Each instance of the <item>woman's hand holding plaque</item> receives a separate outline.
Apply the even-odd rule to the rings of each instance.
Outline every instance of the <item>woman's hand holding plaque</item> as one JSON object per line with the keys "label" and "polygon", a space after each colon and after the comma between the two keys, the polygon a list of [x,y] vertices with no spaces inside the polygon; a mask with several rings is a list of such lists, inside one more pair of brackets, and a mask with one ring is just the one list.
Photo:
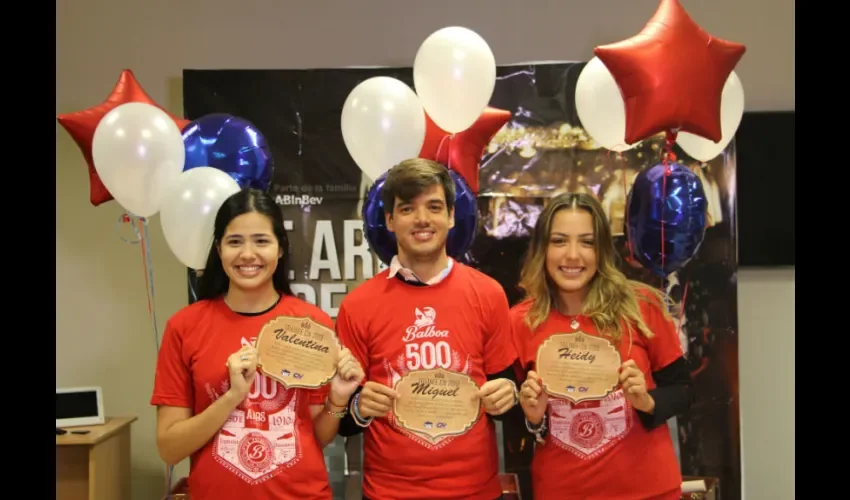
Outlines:
{"label": "woman's hand holding plaque", "polygon": [[347,348],[340,350],[336,374],[331,381],[331,401],[342,401],[346,402],[342,406],[346,406],[349,398],[356,390],[365,375],[361,366],[357,360]]}
{"label": "woman's hand holding plaque", "polygon": [[637,410],[648,413],[653,413],[655,406],[655,402],[651,395],[648,393],[644,374],[637,365],[634,360],[628,360],[622,365],[619,378],[625,397],[633,407]]}
{"label": "woman's hand holding plaque", "polygon": [[548,394],[543,389],[543,382],[534,370],[528,372],[526,379],[523,383],[520,392],[520,403],[527,420],[534,425],[540,424],[547,410],[548,400]]}
{"label": "woman's hand holding plaque", "polygon": [[342,347],[334,331],[308,317],[299,317],[279,316],[265,325],[257,337],[256,346],[258,357],[258,368],[267,376],[279,382],[287,388],[305,388],[316,389],[330,382],[337,373],[338,363],[341,359]]}
{"label": "woman's hand holding plaque", "polygon": [[536,365],[537,375],[544,380],[544,389],[549,395],[566,399],[576,403],[584,401],[603,399],[618,387],[621,361],[619,352],[608,340],[579,331],[571,334],[556,334],[551,336],[540,345],[537,354]]}

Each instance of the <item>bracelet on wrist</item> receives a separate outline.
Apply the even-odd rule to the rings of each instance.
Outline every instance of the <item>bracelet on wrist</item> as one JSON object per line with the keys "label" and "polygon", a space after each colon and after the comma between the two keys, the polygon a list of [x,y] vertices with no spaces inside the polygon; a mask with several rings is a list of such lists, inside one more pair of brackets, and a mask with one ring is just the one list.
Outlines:
{"label": "bracelet on wrist", "polygon": [[526,417],[525,421],[526,425],[528,431],[532,433],[542,430],[546,423],[546,416],[545,413],[539,424],[534,424],[530,422]]}
{"label": "bracelet on wrist", "polygon": [[352,414],[354,418],[355,424],[361,427],[368,427],[371,423],[374,417],[365,418],[361,416],[358,410],[358,405],[360,398],[360,393],[357,393],[353,399],[351,405],[350,409]]}
{"label": "bracelet on wrist", "polygon": [[336,406],[331,403],[329,397],[325,403],[325,409],[327,413],[331,416],[335,418],[340,419],[344,418],[348,412],[348,408],[345,406],[343,406],[341,411],[334,411],[331,406]]}
{"label": "bracelet on wrist", "polygon": [[547,416],[545,413],[541,421],[538,425],[531,424],[526,417],[525,424],[528,431],[535,436],[535,441],[541,444],[545,443],[544,437],[543,437],[546,432],[547,428]]}
{"label": "bracelet on wrist", "polygon": [[520,398],[519,391],[515,382],[511,380],[509,380],[513,388],[513,392],[514,398],[513,404],[514,406],[520,403]]}

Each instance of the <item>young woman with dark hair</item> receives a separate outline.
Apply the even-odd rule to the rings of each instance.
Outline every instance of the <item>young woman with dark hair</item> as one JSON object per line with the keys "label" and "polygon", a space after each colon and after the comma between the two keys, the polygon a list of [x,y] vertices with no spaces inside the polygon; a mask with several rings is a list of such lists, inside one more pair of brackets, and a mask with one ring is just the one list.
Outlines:
{"label": "young woman with dark hair", "polygon": [[329,384],[318,390],[288,389],[257,371],[256,337],[264,325],[278,316],[308,316],[331,329],[335,327],[329,315],[292,294],[288,279],[288,242],[280,209],[269,194],[256,190],[243,190],[228,198],[219,210],[214,223],[214,236],[206,266],[198,282],[198,301],[177,312],[167,323],[159,355],[151,404],[157,406],[157,446],[162,459],[171,466],[190,456],[189,490],[193,500],[249,498],[259,500],[289,498],[304,500],[330,500],[332,496],[322,450],[338,433],[340,419],[347,412],[347,402],[363,378],[363,370],[346,348],[340,352],[337,374]]}

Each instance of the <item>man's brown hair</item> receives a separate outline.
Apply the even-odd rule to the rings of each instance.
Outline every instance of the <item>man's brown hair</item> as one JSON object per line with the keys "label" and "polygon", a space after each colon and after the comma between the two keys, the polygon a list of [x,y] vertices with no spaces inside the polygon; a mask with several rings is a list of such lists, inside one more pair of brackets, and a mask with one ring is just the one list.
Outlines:
{"label": "man's brown hair", "polygon": [[382,189],[382,200],[385,213],[392,214],[396,197],[403,203],[408,203],[421,194],[428,188],[437,184],[442,185],[445,194],[447,210],[451,212],[454,206],[455,196],[455,189],[454,182],[447,168],[438,162],[420,158],[413,158],[402,161],[390,169]]}

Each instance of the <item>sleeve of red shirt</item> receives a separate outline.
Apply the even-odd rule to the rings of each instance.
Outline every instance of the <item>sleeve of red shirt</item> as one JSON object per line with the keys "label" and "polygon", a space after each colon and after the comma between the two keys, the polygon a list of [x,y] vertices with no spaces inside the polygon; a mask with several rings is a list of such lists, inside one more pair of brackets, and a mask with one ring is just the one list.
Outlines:
{"label": "sleeve of red shirt", "polygon": [[[311,390],[308,391],[308,401],[310,405],[324,405],[327,398],[330,392],[330,383],[329,383],[317,389]],[[318,308],[310,314],[313,320],[334,331],[335,327],[333,321],[325,312]]]}
{"label": "sleeve of red shirt", "polygon": [[496,374],[511,366],[517,358],[510,318],[510,307],[506,296],[500,285],[494,281],[485,308],[482,312],[487,334],[484,347],[484,370],[486,374]]}
{"label": "sleeve of red shirt", "polygon": [[653,332],[654,336],[648,343],[648,354],[652,372],[657,372],[684,356],[678,334],[678,330],[670,317],[665,317],[661,308],[665,306],[654,297],[645,301],[641,305],[643,310],[644,320],[648,328]]}
{"label": "sleeve of red shirt", "polygon": [[150,403],[155,406],[165,405],[170,406],[193,408],[194,390],[190,370],[183,358],[183,341],[182,332],[174,325],[173,321],[169,321],[166,325],[163,336],[163,340],[158,353],[158,358],[156,367],[153,393]]}
{"label": "sleeve of red shirt", "polygon": [[337,335],[342,345],[350,351],[353,356],[357,359],[368,379],[369,370],[368,359],[368,350],[360,335],[359,329],[355,325],[347,311],[345,299],[343,300],[338,311],[335,327]]}

